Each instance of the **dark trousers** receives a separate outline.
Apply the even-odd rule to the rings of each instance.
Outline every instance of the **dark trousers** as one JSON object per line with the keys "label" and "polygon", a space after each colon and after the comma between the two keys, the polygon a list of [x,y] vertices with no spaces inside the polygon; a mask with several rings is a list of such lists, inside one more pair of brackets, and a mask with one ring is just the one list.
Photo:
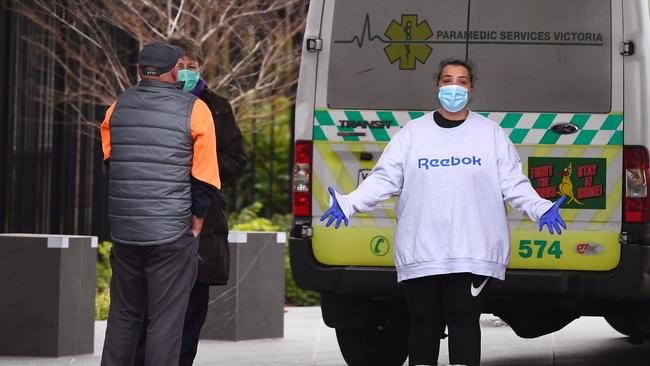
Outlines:
{"label": "dark trousers", "polygon": [[[209,295],[209,285],[196,281],[190,295],[183,328],[180,355],[178,365],[183,366],[190,366],[192,365],[197,352],[201,328],[206,319],[208,307]],[[144,330],[145,326],[143,325],[136,352],[134,366],[145,366],[145,347],[147,334]]]}
{"label": "dark trousers", "polygon": [[468,273],[458,273],[423,277],[404,281],[409,309],[410,322],[409,341],[409,365],[437,365],[439,352],[441,331],[446,322],[449,334],[449,352],[450,364],[480,366],[481,334],[479,321],[486,297],[488,277],[475,275]]}
{"label": "dark trousers", "polygon": [[198,258],[198,241],[189,230],[185,235],[175,242],[163,245],[145,246],[138,246],[114,244],[109,258],[113,272],[110,287],[110,296],[111,300],[101,366],[132,366],[134,359],[136,347],[145,311],[148,310],[148,318],[146,352],[146,365],[167,366],[176,366],[179,358],[182,328],[190,291],[196,277]]}
{"label": "dark trousers", "polygon": [[183,329],[181,349],[179,361],[179,366],[190,366],[192,365],[197,352],[201,329],[206,319],[208,309],[209,295],[209,285],[198,282],[196,282],[190,296],[190,301],[185,316],[185,323]]}

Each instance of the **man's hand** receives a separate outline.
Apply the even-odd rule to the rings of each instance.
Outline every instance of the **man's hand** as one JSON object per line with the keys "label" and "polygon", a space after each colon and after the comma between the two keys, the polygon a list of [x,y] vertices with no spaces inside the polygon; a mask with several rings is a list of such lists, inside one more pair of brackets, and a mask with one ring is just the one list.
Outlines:
{"label": "man's hand", "polygon": [[560,226],[566,229],[567,227],[565,223],[561,217],[559,213],[559,208],[562,204],[567,198],[566,196],[562,196],[561,198],[556,201],[550,209],[541,216],[539,223],[539,231],[542,231],[543,226],[547,226],[550,234],[554,234],[554,228],[559,236],[562,232]]}
{"label": "man's hand", "polygon": [[195,238],[199,236],[200,235],[204,220],[203,218],[200,218],[194,215],[192,215],[192,231]]}
{"label": "man's hand", "polygon": [[335,228],[338,229],[342,221],[344,222],[345,226],[348,226],[348,218],[344,214],[341,209],[339,205],[333,188],[328,187],[328,191],[332,198],[332,206],[324,213],[320,219],[320,221],[323,221],[329,217],[329,219],[326,224],[328,228],[335,220],[336,222]]}

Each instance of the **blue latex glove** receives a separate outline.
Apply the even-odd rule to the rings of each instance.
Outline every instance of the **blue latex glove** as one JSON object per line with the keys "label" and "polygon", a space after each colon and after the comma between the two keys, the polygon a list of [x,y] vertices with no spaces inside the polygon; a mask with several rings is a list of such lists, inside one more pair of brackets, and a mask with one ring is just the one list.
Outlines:
{"label": "blue latex glove", "polygon": [[562,232],[560,226],[567,230],[567,227],[559,213],[559,208],[567,198],[566,196],[563,196],[555,202],[552,207],[543,214],[540,219],[539,224],[539,231],[541,231],[544,225],[546,225],[551,235],[554,233],[553,227],[559,236]]}
{"label": "blue latex glove", "polygon": [[329,217],[329,219],[326,224],[327,228],[336,220],[335,228],[338,229],[342,220],[345,224],[345,226],[348,226],[348,218],[344,214],[340,207],[336,198],[335,192],[333,188],[328,187],[328,191],[332,198],[332,204],[330,208],[324,213],[320,219],[320,221],[323,221]]}

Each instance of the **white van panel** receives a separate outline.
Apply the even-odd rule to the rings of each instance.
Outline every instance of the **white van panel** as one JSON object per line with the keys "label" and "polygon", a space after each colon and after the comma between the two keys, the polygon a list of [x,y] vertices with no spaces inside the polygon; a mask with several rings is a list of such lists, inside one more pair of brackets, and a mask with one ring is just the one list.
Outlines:
{"label": "white van panel", "polygon": [[321,30],[321,37],[323,41],[323,49],[319,52],[322,60],[325,60],[319,66],[317,73],[317,80],[319,81],[316,86],[316,95],[315,102],[317,108],[327,108],[327,82],[329,71],[330,48],[333,23],[335,0],[329,0],[324,2],[323,11],[322,9],[323,22]]}
{"label": "white van panel", "polygon": [[306,50],[307,40],[312,37],[319,38],[322,21],[323,0],[311,0],[309,8],[307,22],[303,41],[302,54],[299,77],[296,100],[295,123],[295,140],[311,140],[313,135],[313,119],[315,94],[316,74],[318,68],[319,52],[309,52]]}
{"label": "white van panel", "polygon": [[624,29],[624,40],[634,41],[635,51],[633,55],[624,57],[624,79],[625,91],[624,100],[625,122],[624,139],[626,145],[643,145],[647,146],[650,142],[650,35],[650,15],[648,9],[648,1],[643,0],[623,1]]}

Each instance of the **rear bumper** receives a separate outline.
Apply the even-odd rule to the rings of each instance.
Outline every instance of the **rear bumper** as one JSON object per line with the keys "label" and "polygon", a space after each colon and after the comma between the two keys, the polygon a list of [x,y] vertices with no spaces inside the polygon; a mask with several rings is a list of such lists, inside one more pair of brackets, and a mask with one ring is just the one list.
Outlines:
{"label": "rear bumper", "polygon": [[[544,299],[548,302],[573,302],[580,303],[586,300],[623,301],[650,300],[650,246],[633,245],[622,246],[620,265],[613,270],[605,272],[532,270],[507,270],[505,281],[492,281],[489,299],[498,302],[512,300],[518,302],[527,299]],[[301,288],[319,291],[353,295],[402,296],[404,292],[397,282],[396,272],[393,267],[380,267],[328,266],[318,262],[313,255],[310,239],[290,237],[289,241],[290,257],[294,279]]]}
{"label": "rear bumper", "polygon": [[394,267],[365,267],[343,266],[329,266],[318,262],[314,256],[310,239],[289,237],[289,249],[292,272],[295,281],[298,286],[304,289],[348,295],[391,296],[403,296],[402,290],[397,281],[397,276]]}
{"label": "rear bumper", "polygon": [[505,281],[495,281],[492,285],[490,292],[490,297],[508,300],[524,296],[545,296],[553,295],[553,299],[564,298],[568,300],[588,299],[599,300],[625,301],[634,300],[650,300],[650,246],[626,245],[621,248],[621,258],[618,266],[613,270],[604,272],[576,271],[528,270],[507,270]]}

